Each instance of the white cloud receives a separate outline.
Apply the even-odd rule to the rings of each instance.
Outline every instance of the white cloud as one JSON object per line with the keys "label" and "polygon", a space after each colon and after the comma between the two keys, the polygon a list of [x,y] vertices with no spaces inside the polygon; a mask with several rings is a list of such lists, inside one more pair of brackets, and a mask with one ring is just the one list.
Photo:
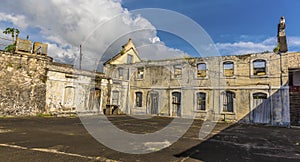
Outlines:
{"label": "white cloud", "polygon": [[48,50],[51,51],[52,55],[56,62],[57,61],[63,62],[66,61],[70,61],[74,58],[76,53],[78,53],[72,48],[64,49],[60,47],[56,44],[49,43],[45,42],[48,44]]}
{"label": "white cloud", "polygon": [[23,15],[16,15],[8,14],[0,12],[0,21],[7,21],[11,22],[19,28],[21,29],[25,29],[28,25],[25,20],[25,16]]}
{"label": "white cloud", "polygon": [[143,45],[145,46],[141,46],[136,50],[143,51],[143,52],[139,55],[146,60],[159,60],[168,59],[173,58],[171,59],[178,58],[182,58],[189,55],[186,53],[185,53],[178,49],[166,47],[162,42],[156,42],[152,44]]}
{"label": "white cloud", "polygon": [[236,42],[232,43],[216,43],[216,46],[222,55],[236,55],[241,54],[254,53],[266,51],[272,51],[275,46],[275,44],[273,45],[266,44],[263,42],[256,43],[252,42]]}
{"label": "white cloud", "polygon": [[296,37],[292,36],[294,37],[288,37],[288,41],[287,39],[288,43],[288,45],[294,47],[299,47],[300,49],[300,37]]}
{"label": "white cloud", "polygon": [[[176,53],[182,54],[183,52],[166,47],[157,36],[155,28],[149,21],[139,16],[131,15],[126,8],[121,7],[121,0],[74,0],[70,1],[60,0],[51,0],[47,1],[33,0],[3,0],[0,9],[2,11],[0,15],[0,20],[10,22],[21,28],[31,27],[31,38],[41,37],[46,42],[50,42],[48,52],[56,60],[63,61],[69,63],[79,55],[79,45],[83,44],[84,61],[86,65],[94,64],[95,59],[100,59],[105,50],[114,42],[122,38],[122,42],[119,42],[117,48],[126,43],[129,37],[132,37],[134,42],[138,46],[143,46],[147,44],[157,44],[156,48],[149,49],[142,51],[146,48],[141,49],[140,53],[148,52],[152,54],[155,53],[165,54]],[[9,13],[15,13],[15,15],[7,14]],[[32,32],[32,29],[39,29]]]}
{"label": "white cloud", "polygon": [[[251,41],[245,42],[243,41],[231,43],[216,43],[216,46],[222,55],[236,55],[253,53],[257,53],[267,51],[273,51],[273,50],[277,45],[277,38],[275,37],[271,37],[259,42],[249,42]],[[287,40],[288,46],[290,52],[295,51],[299,51],[300,49],[300,37],[291,36],[287,36]]]}
{"label": "white cloud", "polygon": [[160,38],[159,37],[155,37],[153,38],[149,38],[149,39],[151,42],[152,43],[160,42]]}

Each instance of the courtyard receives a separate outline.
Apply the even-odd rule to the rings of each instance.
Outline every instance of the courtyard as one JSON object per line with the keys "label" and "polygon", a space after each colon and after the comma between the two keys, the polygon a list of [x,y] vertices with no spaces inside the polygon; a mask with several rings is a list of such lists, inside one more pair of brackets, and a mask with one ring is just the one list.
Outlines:
{"label": "courtyard", "polygon": [[[1,161],[300,161],[300,129],[295,127],[290,128],[278,127],[272,127],[260,125],[248,125],[225,122],[218,122],[210,134],[205,140],[201,140],[197,137],[204,121],[199,120],[195,120],[187,132],[176,142],[167,148],[148,154],[129,154],[117,152],[103,145],[93,138],[86,130],[78,117],[37,117],[5,118],[0,118],[0,155]],[[149,119],[138,119],[123,115],[124,116],[109,116],[108,119],[118,128],[131,133],[143,134],[157,131],[169,124],[174,118],[158,117],[153,117]]]}

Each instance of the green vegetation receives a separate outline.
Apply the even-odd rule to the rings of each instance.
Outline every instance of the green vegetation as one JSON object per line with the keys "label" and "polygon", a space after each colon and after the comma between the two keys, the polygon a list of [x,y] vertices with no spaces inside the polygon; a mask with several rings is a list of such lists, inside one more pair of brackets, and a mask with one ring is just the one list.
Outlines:
{"label": "green vegetation", "polygon": [[14,28],[7,28],[2,32],[5,34],[11,34],[12,40],[12,44],[9,45],[5,47],[5,51],[10,52],[14,52],[16,49],[16,43],[18,36],[20,33],[20,31],[18,29]]}
{"label": "green vegetation", "polygon": [[35,116],[40,117],[52,117],[52,115],[50,114],[46,114],[40,113]]}
{"label": "green vegetation", "polygon": [[277,47],[276,46],[273,50],[274,53],[278,53],[280,49],[280,44],[278,42]]}
{"label": "green vegetation", "polygon": [[11,53],[15,51],[16,49],[16,43],[9,45],[5,47],[5,51],[7,52],[11,52]]}

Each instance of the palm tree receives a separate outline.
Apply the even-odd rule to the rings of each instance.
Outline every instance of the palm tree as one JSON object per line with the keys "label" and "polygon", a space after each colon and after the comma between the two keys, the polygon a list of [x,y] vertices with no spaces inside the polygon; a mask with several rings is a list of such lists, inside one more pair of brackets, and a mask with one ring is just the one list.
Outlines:
{"label": "palm tree", "polygon": [[12,38],[12,44],[7,46],[6,48],[5,46],[5,50],[9,52],[14,52],[16,48],[16,44],[18,36],[20,32],[18,29],[14,28],[7,28],[2,32],[5,34],[11,34]]}
{"label": "palm tree", "polygon": [[[11,34],[13,43],[17,42],[16,41],[20,32],[18,29],[14,28],[7,28],[2,32],[5,34]],[[16,39],[14,39],[15,37]]]}

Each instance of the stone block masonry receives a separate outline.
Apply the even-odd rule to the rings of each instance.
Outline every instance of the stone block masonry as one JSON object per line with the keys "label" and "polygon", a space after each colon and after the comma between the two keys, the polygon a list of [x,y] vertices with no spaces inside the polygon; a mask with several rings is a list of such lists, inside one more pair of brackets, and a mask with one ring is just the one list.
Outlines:
{"label": "stone block masonry", "polygon": [[2,51],[0,51],[0,112],[0,116],[13,116],[28,115],[32,115],[44,112],[45,107],[45,103],[47,74],[46,66],[48,62],[52,61],[52,58],[45,56],[32,54],[22,53],[9,53]]}

